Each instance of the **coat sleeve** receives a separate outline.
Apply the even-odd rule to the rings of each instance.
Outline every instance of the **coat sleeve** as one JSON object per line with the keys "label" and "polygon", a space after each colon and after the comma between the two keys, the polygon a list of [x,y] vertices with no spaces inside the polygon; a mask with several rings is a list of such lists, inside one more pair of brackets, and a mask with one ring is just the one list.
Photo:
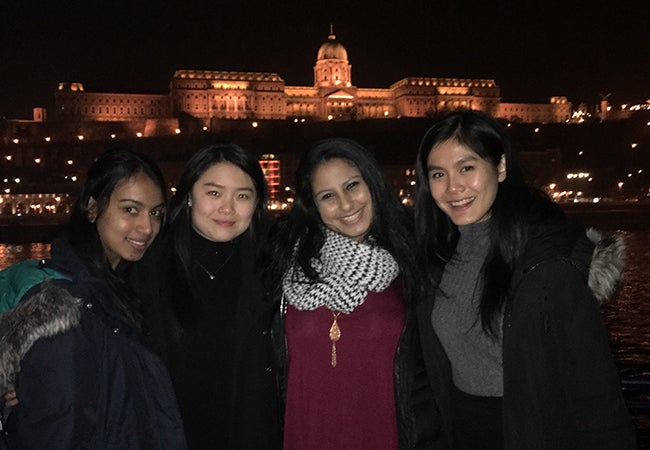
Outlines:
{"label": "coat sleeve", "polygon": [[[19,404],[13,409],[7,425],[8,439],[13,448],[56,449],[89,448],[95,428],[96,416],[96,398],[98,386],[93,379],[91,368],[95,360],[92,348],[84,337],[80,328],[75,328],[60,335],[38,340],[22,361],[21,370],[17,379],[16,388]],[[84,368],[80,367],[79,361],[83,361]]]}
{"label": "coat sleeve", "polygon": [[555,312],[560,314],[558,322],[562,331],[565,351],[564,359],[567,369],[566,388],[569,412],[574,421],[577,433],[577,448],[606,448],[629,449],[636,448],[634,428],[630,419],[622,394],[618,372],[610,350],[607,332],[603,322],[600,307],[587,285],[576,270],[566,267],[549,283],[548,298],[554,299],[558,307]]}

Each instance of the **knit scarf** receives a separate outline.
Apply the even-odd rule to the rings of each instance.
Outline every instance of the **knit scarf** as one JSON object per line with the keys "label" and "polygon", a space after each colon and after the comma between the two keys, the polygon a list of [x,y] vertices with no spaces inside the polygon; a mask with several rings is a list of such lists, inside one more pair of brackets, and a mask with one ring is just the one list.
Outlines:
{"label": "knit scarf", "polygon": [[319,257],[311,260],[312,265],[319,277],[318,282],[307,278],[295,259],[283,278],[283,289],[285,300],[299,310],[313,310],[322,306],[334,311],[339,311],[348,314],[363,303],[369,291],[381,292],[388,288],[399,274],[399,265],[388,251],[372,243],[370,239],[360,243],[326,228],[324,232],[326,238]]}

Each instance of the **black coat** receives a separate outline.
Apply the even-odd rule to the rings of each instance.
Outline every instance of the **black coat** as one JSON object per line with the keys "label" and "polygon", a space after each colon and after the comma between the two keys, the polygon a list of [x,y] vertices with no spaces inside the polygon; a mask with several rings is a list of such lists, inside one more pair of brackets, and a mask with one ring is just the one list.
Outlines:
{"label": "black coat", "polygon": [[[266,298],[260,275],[256,268],[253,245],[248,236],[244,235],[237,240],[239,246],[238,255],[241,278],[238,288],[235,322],[235,346],[232,350],[232,368],[230,380],[213,388],[230,393],[228,425],[221,423],[219,427],[227,427],[229,449],[252,448],[269,449],[281,447],[278,391],[274,356],[271,340],[271,327],[273,306]],[[171,243],[163,241],[134,271],[134,282],[147,298],[145,316],[150,341],[170,367],[173,381],[176,385],[180,404],[201,404],[203,391],[200,386],[189,389],[178,385],[186,378],[187,372],[177,364],[177,357],[187,343],[184,328],[174,311],[174,296],[179,295],[178,277],[169,271],[178,273],[172,256]],[[211,439],[199,430],[195,436],[188,436],[188,443]],[[196,398],[180,398],[190,392],[195,392]],[[214,291],[215,301],[219,301],[219,291]],[[187,424],[187,429],[196,428],[195,424]],[[190,420],[191,415],[187,413],[183,420]],[[194,339],[195,346],[201,342]]]}
{"label": "black coat", "polygon": [[[8,313],[13,323],[15,343],[21,342],[21,350],[29,350],[22,361],[15,387],[20,403],[12,410],[7,424],[8,440],[12,448],[57,449],[89,448],[98,449],[148,449],[157,448],[186,449],[180,417],[168,374],[161,360],[149,350],[138,327],[121,312],[112,299],[112,291],[94,267],[76,254],[65,240],[54,242],[49,266],[70,276],[72,281],[46,281],[29,292],[16,308]],[[28,344],[35,336],[36,341],[30,349]]]}
{"label": "black coat", "polygon": [[[623,399],[617,371],[609,348],[607,332],[603,324],[598,302],[594,296],[605,298],[608,293],[589,290],[597,285],[614,287],[620,272],[617,261],[606,261],[607,257],[620,256],[619,250],[607,248],[621,243],[601,241],[595,249],[582,233],[565,222],[544,224],[530,228],[526,249],[514,272],[506,305],[503,327],[503,369],[504,373],[503,426],[506,449],[635,449],[634,430]],[[442,410],[445,430],[451,446],[451,370],[445,352],[432,327],[431,316],[434,299],[433,294],[417,308],[427,370],[438,402]]]}

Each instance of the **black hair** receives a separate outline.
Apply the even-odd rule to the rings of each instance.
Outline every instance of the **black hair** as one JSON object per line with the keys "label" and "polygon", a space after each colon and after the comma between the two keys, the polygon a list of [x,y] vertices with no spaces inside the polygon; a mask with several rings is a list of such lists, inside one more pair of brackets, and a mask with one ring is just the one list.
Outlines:
{"label": "black hair", "polygon": [[78,254],[91,262],[105,277],[114,294],[114,300],[127,316],[139,325],[141,320],[140,302],[120,274],[131,264],[122,260],[114,271],[108,260],[96,226],[97,219],[104,213],[110,202],[111,195],[119,184],[140,174],[147,176],[159,187],[163,201],[166,197],[166,188],[163,176],[159,168],[153,160],[146,156],[123,148],[107,150],[92,164],[87,173],[85,183],[73,206],[71,217],[65,231],[65,237]]}
{"label": "black hair", "polygon": [[304,155],[296,172],[296,193],[293,206],[280,234],[277,256],[282,262],[280,272],[285,272],[295,251],[295,260],[309,279],[318,280],[318,276],[311,263],[312,259],[318,257],[325,240],[322,221],[315,203],[312,188],[312,178],[317,168],[325,162],[338,159],[349,162],[358,169],[369,190],[372,201],[373,217],[369,233],[377,245],[387,250],[395,259],[399,265],[403,283],[408,299],[412,298],[411,294],[416,285],[412,244],[412,218],[385,177],[377,161],[372,154],[357,142],[342,138],[333,138],[318,142]]}
{"label": "black hair", "polygon": [[516,161],[510,140],[499,123],[486,114],[476,111],[455,111],[445,116],[427,131],[421,142],[416,163],[416,185],[415,220],[417,244],[417,260],[429,289],[435,284],[440,270],[453,254],[458,240],[458,228],[432,199],[429,185],[427,161],[430,153],[435,147],[453,139],[496,167],[504,156],[506,165],[506,179],[499,183],[496,197],[490,211],[490,249],[483,271],[483,291],[480,305],[481,325],[489,334],[494,334],[496,320],[503,308],[512,274],[515,260],[520,256],[526,242],[526,230],[533,214],[558,215],[560,209],[540,192],[528,186]]}

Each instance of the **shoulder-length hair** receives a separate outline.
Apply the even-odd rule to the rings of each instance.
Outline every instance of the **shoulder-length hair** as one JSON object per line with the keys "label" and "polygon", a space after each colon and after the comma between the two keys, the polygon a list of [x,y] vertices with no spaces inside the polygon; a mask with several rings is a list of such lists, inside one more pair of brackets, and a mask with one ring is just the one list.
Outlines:
{"label": "shoulder-length hair", "polygon": [[[71,217],[64,234],[67,240],[79,255],[88,260],[104,275],[114,293],[118,305],[135,323],[140,323],[140,304],[125,282],[110,266],[97,229],[96,218],[100,217],[106,210],[110,202],[111,195],[119,184],[132,178],[139,174],[143,174],[153,181],[160,190],[163,201],[166,197],[166,186],[162,173],[154,161],[145,155],[139,154],[126,149],[119,148],[107,151],[96,160],[88,170],[85,183],[73,206]],[[91,198],[95,200],[93,215],[96,220],[91,220],[90,213],[90,202]],[[126,261],[122,261],[118,267],[118,273],[130,264]]]}
{"label": "shoulder-length hair", "polygon": [[185,280],[189,284],[193,277],[192,272],[191,234],[193,227],[191,219],[191,213],[188,203],[193,186],[207,170],[219,163],[229,163],[239,168],[251,178],[255,189],[256,199],[255,208],[250,227],[248,231],[253,241],[259,244],[264,238],[266,227],[267,190],[264,175],[257,160],[242,148],[234,144],[217,144],[204,147],[192,156],[187,163],[176,188],[176,192],[170,202],[169,227],[175,258]]}
{"label": "shoulder-length hair", "polygon": [[312,179],[317,168],[326,162],[338,159],[349,162],[358,169],[371,194],[373,215],[369,234],[377,244],[387,250],[399,264],[403,282],[409,297],[416,283],[414,276],[414,259],[412,253],[411,218],[383,173],[377,161],[372,154],[357,142],[342,138],[333,138],[318,142],[304,155],[296,172],[296,193],[292,210],[288,217],[286,239],[279,254],[287,261],[294,255],[295,261],[309,278],[316,281],[318,276],[311,263],[312,258],[318,258],[325,239],[322,221],[315,203],[312,187]]}
{"label": "shoulder-length hair", "polygon": [[526,230],[533,210],[556,214],[558,210],[552,202],[528,186],[516,161],[510,140],[501,126],[486,114],[476,111],[457,111],[447,115],[428,130],[421,142],[416,163],[416,189],[415,216],[417,247],[417,261],[430,288],[436,281],[436,275],[453,254],[458,240],[458,228],[433,200],[430,192],[427,161],[430,153],[438,145],[450,140],[456,141],[496,167],[504,156],[506,164],[506,179],[499,183],[496,197],[490,211],[490,248],[483,272],[483,291],[480,306],[481,321],[484,329],[491,333],[495,332],[496,319],[502,310],[513,271],[513,264],[520,255],[526,242]]}

